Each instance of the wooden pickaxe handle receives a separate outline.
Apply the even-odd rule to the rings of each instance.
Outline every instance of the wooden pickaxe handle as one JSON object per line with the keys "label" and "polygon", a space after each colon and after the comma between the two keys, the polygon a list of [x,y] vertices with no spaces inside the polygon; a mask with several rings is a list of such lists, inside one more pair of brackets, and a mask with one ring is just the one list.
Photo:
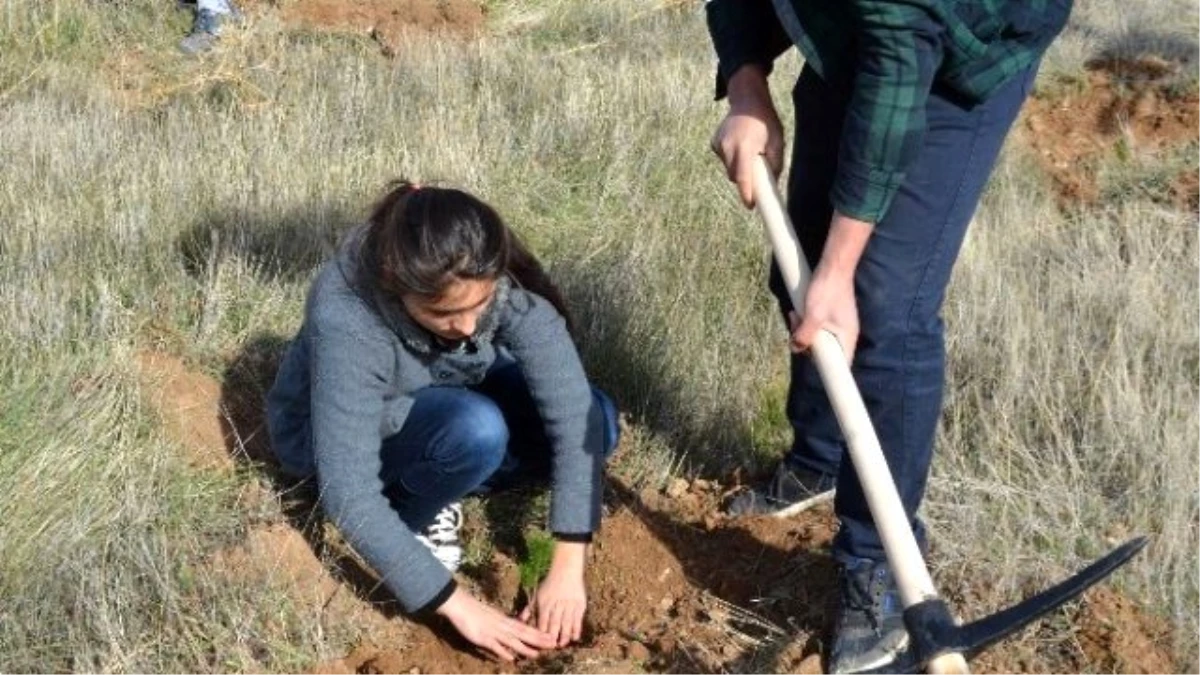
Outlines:
{"label": "wooden pickaxe handle", "polygon": [[[837,418],[895,578],[905,608],[938,597],[913,532],[865,406],[852,375],[844,352],[833,334],[822,329],[818,334],[810,350]],[[811,275],[793,227],[783,207],[772,174],[761,155],[754,163],[755,200],[788,292],[797,313],[803,314],[806,291]],[[966,661],[961,653],[945,653],[928,662],[929,673],[969,673]]]}

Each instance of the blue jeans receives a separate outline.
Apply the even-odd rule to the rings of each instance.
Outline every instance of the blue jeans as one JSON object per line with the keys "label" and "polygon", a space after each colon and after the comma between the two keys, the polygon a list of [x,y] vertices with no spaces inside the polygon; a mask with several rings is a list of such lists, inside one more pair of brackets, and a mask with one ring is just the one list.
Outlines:
{"label": "blue jeans", "polygon": [[197,0],[197,11],[208,11],[217,14],[230,14],[232,10],[229,0]]}
{"label": "blue jeans", "polygon": [[[916,514],[926,486],[943,395],[945,351],[941,309],[950,275],[968,226],[1004,140],[1035,78],[1036,66],[1007,83],[985,101],[970,106],[935,85],[926,107],[927,131],[920,152],[885,217],[876,226],[856,270],[855,287],[861,330],[852,369],[913,529],[924,546],[924,530]],[[884,560],[885,554],[852,463],[842,461],[845,444],[815,367],[806,355],[792,356],[787,412],[794,430],[794,444],[786,460],[794,468],[838,475],[835,507],[841,526],[833,546],[836,557]],[[833,208],[829,196],[837,163],[840,135],[849,89],[848,83],[826,83],[806,66],[793,91],[797,130],[788,189],[788,209],[810,266],[816,266],[828,233]],[[769,285],[786,317],[791,305],[777,268],[773,265]]]}
{"label": "blue jeans", "polygon": [[[442,508],[472,493],[501,490],[525,483],[549,481],[551,474],[552,449],[544,432],[544,424],[518,366],[510,361],[495,365],[481,384],[472,388],[450,387],[429,387],[416,392],[414,404],[400,432],[384,440],[381,450],[384,491],[394,509],[411,529],[419,530],[428,525]],[[593,387],[593,405],[600,407],[604,421],[603,455],[607,458],[617,445],[619,434],[616,405],[605,393]]]}

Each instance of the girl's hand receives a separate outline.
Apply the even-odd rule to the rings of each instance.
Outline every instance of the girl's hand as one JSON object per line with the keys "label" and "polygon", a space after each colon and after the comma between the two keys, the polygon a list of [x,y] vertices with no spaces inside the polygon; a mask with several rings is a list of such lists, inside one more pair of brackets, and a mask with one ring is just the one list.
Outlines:
{"label": "girl's hand", "polygon": [[536,659],[540,649],[552,649],[556,643],[547,633],[507,615],[475,598],[469,593],[459,588],[436,611],[447,618],[464,638],[502,660],[512,662],[518,656]]}
{"label": "girl's hand", "polygon": [[555,543],[554,554],[548,574],[538,588],[530,603],[520,614],[521,620],[532,623],[535,618],[537,628],[550,636],[558,647],[563,647],[581,638],[584,615],[586,611],[587,599],[584,578],[584,568],[587,544],[582,542],[566,542],[560,541]]}
{"label": "girl's hand", "polygon": [[805,297],[805,314],[802,319],[793,311],[789,316],[791,327],[791,350],[796,353],[804,352],[810,349],[820,330],[827,330],[836,337],[846,357],[848,363],[852,363],[859,333],[859,320],[854,290],[853,275],[828,273],[819,265],[812,278]]}

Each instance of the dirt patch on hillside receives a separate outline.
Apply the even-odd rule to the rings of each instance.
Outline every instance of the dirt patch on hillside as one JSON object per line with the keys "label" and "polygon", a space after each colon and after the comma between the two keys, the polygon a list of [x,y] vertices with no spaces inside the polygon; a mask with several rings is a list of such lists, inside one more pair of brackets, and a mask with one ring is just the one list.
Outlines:
{"label": "dirt patch on hillside", "polygon": [[[286,25],[311,30],[358,33],[370,36],[379,42],[384,52],[390,55],[405,37],[415,31],[430,33],[451,37],[476,37],[484,33],[486,17],[482,3],[475,0],[291,0],[283,3],[275,3],[280,17]],[[260,11],[271,11],[266,7],[260,7]]]}
{"label": "dirt patch on hillside", "polygon": [[[593,547],[587,573],[590,603],[583,643],[533,660],[506,665],[483,658],[437,618],[424,624],[401,618],[396,603],[328,525],[315,518],[296,518],[297,509],[284,507],[290,517],[252,524],[243,540],[209,556],[206,573],[249,581],[286,593],[298,611],[318,613],[326,623],[354,627],[360,637],[344,657],[312,664],[311,672],[327,673],[764,672],[820,673],[823,644],[835,582],[835,566],[827,552],[837,525],[828,505],[790,519],[759,518],[729,519],[719,514],[726,488],[715,481],[677,479],[664,490],[633,490],[614,477],[608,485],[605,523]],[[1133,602],[1104,587],[1035,628],[1036,636],[999,644],[972,664],[977,672],[1174,672],[1166,624],[1143,613]],[[220,389],[211,378],[191,372],[182,361],[162,354],[148,353],[139,356],[150,397],[159,407],[166,430],[183,452],[248,457],[244,447],[230,444],[253,431],[236,427],[261,421],[261,413],[231,415],[233,430],[222,427]],[[459,581],[498,607],[516,613],[522,602],[516,552],[499,545],[490,562]],[[983,568],[967,583],[967,597],[985,595],[989,577]],[[266,376],[235,379],[251,390]]]}
{"label": "dirt patch on hillside", "polygon": [[[971,662],[973,672],[1016,673],[1082,673],[1091,672],[1148,674],[1155,673],[1194,672],[1194,666],[1176,662],[1172,657],[1175,639],[1190,639],[1174,635],[1165,619],[1148,614],[1128,598],[1103,583],[1085,593],[1081,600],[1068,605],[985,652]],[[982,577],[973,585],[977,588],[986,587],[987,580]],[[1028,587],[1024,593],[1032,594],[1042,589]],[[956,603],[967,610],[970,603]]]}
{"label": "dirt patch on hillside", "polygon": [[1194,213],[1200,208],[1200,172],[1189,170],[1185,170],[1173,178],[1170,188],[1174,203],[1178,207]]}
{"label": "dirt patch on hillside", "polygon": [[[1097,164],[1115,155],[1138,153],[1160,154],[1187,144],[1196,144],[1200,122],[1200,102],[1194,82],[1184,70],[1188,66],[1151,56],[1133,60],[1102,59],[1088,63],[1085,78],[1075,86],[1055,87],[1053,97],[1034,96],[1027,104],[1023,117],[1025,136],[1054,182],[1057,192],[1068,202],[1093,203],[1100,197],[1097,179]],[[1174,178],[1169,190],[1172,201],[1179,207],[1195,211],[1198,201],[1196,172],[1187,169]]]}
{"label": "dirt patch on hillside", "polygon": [[1145,615],[1132,601],[1106,587],[1101,587],[1092,591],[1086,598],[1085,605],[1076,615],[1078,623],[1078,641],[1086,660],[1078,664],[1082,667],[1089,665],[1103,672],[1132,673],[1158,673],[1183,672],[1164,652],[1164,646],[1170,644],[1170,631],[1165,621]]}
{"label": "dirt patch on hillside", "polygon": [[136,362],[147,401],[158,411],[166,436],[183,449],[185,461],[199,468],[217,470],[229,470],[234,464],[227,450],[226,428],[222,424],[220,384],[212,377],[189,368],[182,360],[165,353],[153,351],[143,351],[137,355]]}
{"label": "dirt patch on hillside", "polygon": [[343,29],[399,31],[409,29],[472,35],[481,30],[484,20],[484,13],[480,3],[469,0],[298,0],[281,5],[281,16],[288,22],[312,28],[331,29]]}
{"label": "dirt patch on hillside", "polygon": [[[433,34],[446,39],[470,39],[484,35],[486,28],[486,14],[482,3],[475,0],[241,0],[239,4],[248,25],[268,16],[277,17],[286,30],[363,35],[372,38],[385,56],[392,56],[403,41],[418,33]],[[268,104],[271,99],[235,59],[215,61],[202,67],[181,67],[176,56],[164,60],[161,55],[143,45],[123,43],[104,57],[100,68],[115,101],[126,108],[143,109],[158,106],[176,97],[197,96],[213,100],[236,100],[243,108],[254,109]],[[227,49],[259,38],[253,30],[230,30],[222,40]]]}

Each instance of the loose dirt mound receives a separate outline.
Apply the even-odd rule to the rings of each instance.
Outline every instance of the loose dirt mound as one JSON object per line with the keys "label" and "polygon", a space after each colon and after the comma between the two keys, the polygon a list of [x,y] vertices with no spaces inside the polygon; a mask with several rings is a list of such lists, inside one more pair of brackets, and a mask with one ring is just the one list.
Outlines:
{"label": "loose dirt mound", "polygon": [[[670,500],[652,492],[634,494],[615,484],[614,507],[595,546],[589,569],[590,610],[583,645],[509,668],[469,653],[457,639],[441,640],[436,632],[447,638],[445,627],[416,631],[408,649],[398,651],[361,645],[345,658],[316,666],[317,672],[572,672],[711,672],[775,670],[793,672],[808,657],[805,669],[816,664],[814,636],[819,629],[827,593],[806,579],[832,579],[832,564],[819,550],[826,548],[833,534],[833,519],[827,511],[791,521],[755,520],[736,523],[696,520],[671,508]],[[476,580],[497,606],[516,611],[521,600],[517,562],[498,552],[486,579]],[[711,491],[690,492],[696,503],[710,501]]]}
{"label": "loose dirt mound", "polygon": [[[340,659],[314,664],[312,673],[502,672],[821,672],[821,652],[836,571],[827,552],[836,524],[827,506],[791,519],[760,518],[732,520],[718,515],[723,489],[715,482],[675,480],[665,492],[631,490],[614,478],[606,498],[608,512],[588,569],[590,604],[583,644],[534,660],[507,666],[482,658],[438,619],[425,625],[400,618],[395,603],[328,526],[286,508],[288,519],[252,526],[244,540],[210,557],[207,573],[247,580],[283,591],[301,612],[319,613],[328,622],[356,627],[361,637],[356,647]],[[978,672],[1174,672],[1165,624],[1144,614],[1128,599],[1101,587],[1064,616],[1037,629],[1037,637],[999,645],[972,664]],[[165,430],[191,458],[249,457],[235,439],[254,433],[238,425],[261,424],[261,412],[220,417],[222,392],[213,379],[190,371],[182,361],[162,354],[147,353],[138,357],[150,400],[159,405]],[[478,575],[459,579],[495,605],[516,612],[521,604],[517,561],[500,550]],[[254,390],[268,377],[235,379]],[[986,570],[980,570],[977,589],[987,585]],[[258,353],[249,363],[272,362]],[[226,463],[201,464],[222,471]],[[257,393],[244,400],[262,400]]]}
{"label": "loose dirt mound", "polygon": [[[1100,197],[1096,180],[1096,164],[1116,152],[1160,153],[1197,141],[1200,118],[1200,98],[1181,65],[1148,55],[1136,60],[1099,60],[1088,63],[1086,79],[1074,87],[1068,86],[1047,98],[1035,97],[1029,101],[1023,117],[1027,140],[1033,146],[1061,196],[1071,202],[1092,203]],[[1195,211],[1199,200],[1196,172],[1190,170],[1181,173],[1172,184],[1171,196],[1177,206]]]}

